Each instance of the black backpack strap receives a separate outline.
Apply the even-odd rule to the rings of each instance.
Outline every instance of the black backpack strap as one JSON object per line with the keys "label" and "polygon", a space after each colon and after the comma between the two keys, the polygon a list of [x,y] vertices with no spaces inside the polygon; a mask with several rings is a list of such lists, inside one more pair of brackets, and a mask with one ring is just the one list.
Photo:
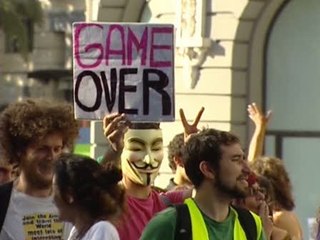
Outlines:
{"label": "black backpack strap", "polygon": [[2,228],[5,218],[9,204],[10,199],[13,186],[13,182],[9,182],[9,183],[4,184],[0,186],[0,233],[2,229]]}
{"label": "black backpack strap", "polygon": [[257,228],[256,223],[253,216],[252,215],[249,210],[240,207],[232,206],[237,212],[238,214],[239,221],[246,235],[247,240],[257,240]]}
{"label": "black backpack strap", "polygon": [[174,239],[177,240],[192,240],[192,234],[191,219],[188,207],[186,204],[177,204],[179,205],[175,205],[177,216],[176,220],[175,237]]}

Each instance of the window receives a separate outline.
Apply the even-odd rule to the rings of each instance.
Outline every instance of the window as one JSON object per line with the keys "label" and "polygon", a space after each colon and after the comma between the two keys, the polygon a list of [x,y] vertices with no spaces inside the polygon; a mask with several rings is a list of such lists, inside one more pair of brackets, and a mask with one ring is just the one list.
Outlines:
{"label": "window", "polygon": [[[5,37],[5,52],[8,53],[18,53],[20,50],[19,41],[18,43],[18,38],[19,37],[6,34]],[[34,45],[33,38],[34,31],[33,22],[29,19],[24,19],[23,22],[25,26],[27,35],[27,46],[28,52],[32,52],[33,48],[33,43]]]}

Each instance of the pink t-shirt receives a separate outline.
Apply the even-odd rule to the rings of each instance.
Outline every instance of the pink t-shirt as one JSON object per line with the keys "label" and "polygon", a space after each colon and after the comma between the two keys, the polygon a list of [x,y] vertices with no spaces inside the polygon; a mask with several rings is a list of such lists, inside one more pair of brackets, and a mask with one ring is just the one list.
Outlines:
{"label": "pink t-shirt", "polygon": [[[160,194],[154,190],[153,190],[150,195],[147,199],[140,199],[129,196],[127,198],[127,203],[128,207],[127,212],[119,222],[117,228],[121,240],[138,240],[140,237],[144,228],[152,217],[158,212],[166,208],[167,207],[163,199],[160,198]],[[184,199],[183,200],[184,191],[175,191],[171,192],[163,193],[169,200],[172,204],[182,203]]]}

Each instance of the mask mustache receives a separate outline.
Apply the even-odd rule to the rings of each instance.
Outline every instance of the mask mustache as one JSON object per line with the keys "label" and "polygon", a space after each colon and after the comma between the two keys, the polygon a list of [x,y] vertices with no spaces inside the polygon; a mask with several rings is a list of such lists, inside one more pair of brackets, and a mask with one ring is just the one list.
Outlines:
{"label": "mask mustache", "polygon": [[141,170],[154,170],[158,168],[159,166],[159,164],[156,165],[158,166],[154,166],[151,164],[145,164],[142,166],[138,166],[134,163],[133,162],[134,167]]}

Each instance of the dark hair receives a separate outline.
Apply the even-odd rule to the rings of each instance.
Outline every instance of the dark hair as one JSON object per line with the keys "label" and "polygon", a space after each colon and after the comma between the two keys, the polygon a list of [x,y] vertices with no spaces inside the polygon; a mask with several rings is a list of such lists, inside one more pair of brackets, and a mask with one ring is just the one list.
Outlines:
{"label": "dark hair", "polygon": [[180,134],[175,135],[171,141],[169,142],[168,149],[168,154],[169,166],[172,170],[174,173],[176,170],[176,165],[174,161],[174,157],[181,157],[183,156],[184,146],[184,133],[180,133]]}
{"label": "dark hair", "polygon": [[254,161],[251,165],[252,170],[261,175],[267,178],[270,182],[274,191],[274,199],[276,204],[282,208],[289,211],[293,210],[295,206],[294,199],[292,193],[292,188],[289,176],[281,159],[273,157],[260,157]]}
{"label": "dark hair", "polygon": [[160,129],[160,123],[156,122],[132,122],[129,127],[131,129]]}
{"label": "dark hair", "polygon": [[199,167],[200,163],[203,161],[209,162],[214,169],[218,170],[222,153],[221,150],[221,146],[226,145],[228,146],[237,143],[241,143],[238,137],[228,132],[218,130],[214,129],[202,129],[199,133],[192,135],[185,145],[185,149],[183,157],[183,161],[185,166],[186,173],[189,178],[196,188],[200,186],[204,178],[204,176]]}
{"label": "dark hair", "polygon": [[273,204],[274,199],[275,199],[273,186],[272,185],[269,179],[262,175],[257,174],[257,181],[260,187],[260,188],[264,188],[266,190],[265,195],[265,200],[268,204],[272,203]]}
{"label": "dark hair", "polygon": [[20,155],[30,143],[37,141],[48,134],[57,132],[63,135],[63,145],[72,145],[72,144],[78,135],[79,129],[78,123],[74,118],[72,105],[65,102],[55,102],[43,99],[28,99],[23,101],[10,104],[0,115],[0,133],[1,151],[4,160],[10,163],[19,164],[20,160]]}
{"label": "dark hair", "polygon": [[124,210],[125,192],[122,186],[118,183],[122,178],[122,173],[120,169],[111,164],[104,167],[90,157],[73,154],[62,154],[57,161],[55,169],[56,183],[61,195],[62,199],[67,202],[67,195],[70,194],[74,197],[74,203],[82,210],[86,212],[94,219],[105,219],[112,216],[120,211]]}

